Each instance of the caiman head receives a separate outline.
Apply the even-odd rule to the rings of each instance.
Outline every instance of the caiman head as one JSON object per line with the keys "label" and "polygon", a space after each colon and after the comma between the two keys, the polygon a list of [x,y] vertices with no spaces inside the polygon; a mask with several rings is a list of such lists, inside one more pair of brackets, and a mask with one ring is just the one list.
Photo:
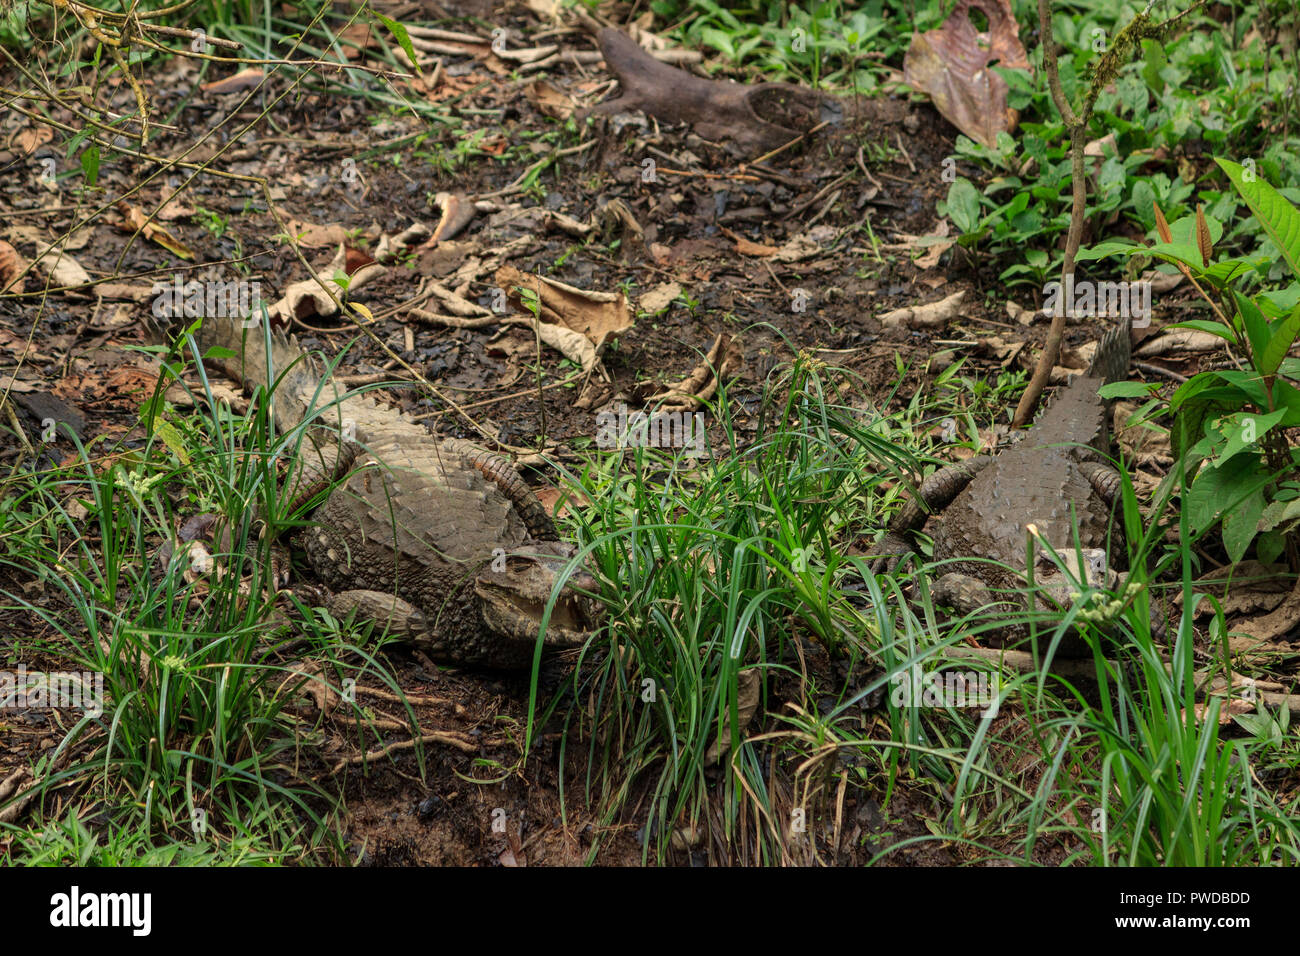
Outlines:
{"label": "caiman head", "polygon": [[594,576],[579,566],[564,580],[563,571],[578,550],[571,544],[555,541],[536,541],[521,546],[504,555],[504,569],[493,571],[493,565],[501,567],[500,561],[488,563],[475,579],[474,585],[484,623],[490,631],[508,640],[531,644],[537,640],[545,608],[558,584],[563,583],[546,628],[544,644],[551,648],[575,647],[585,643],[604,615],[597,600],[590,596],[598,593],[599,585]]}

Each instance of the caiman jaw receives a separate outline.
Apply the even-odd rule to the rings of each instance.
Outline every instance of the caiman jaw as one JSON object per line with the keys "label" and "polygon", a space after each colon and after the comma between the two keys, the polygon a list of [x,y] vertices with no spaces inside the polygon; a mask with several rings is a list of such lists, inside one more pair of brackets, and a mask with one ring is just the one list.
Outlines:
{"label": "caiman jaw", "polygon": [[[566,543],[546,541],[524,545],[505,556],[505,570],[493,571],[490,564],[479,573],[474,584],[484,623],[489,630],[508,639],[523,642],[536,642],[546,605],[564,568],[577,549]],[[569,576],[552,610],[544,638],[546,645],[563,647],[580,646],[598,625],[602,615],[598,601],[580,592],[599,593],[598,581],[588,572],[580,567]]]}

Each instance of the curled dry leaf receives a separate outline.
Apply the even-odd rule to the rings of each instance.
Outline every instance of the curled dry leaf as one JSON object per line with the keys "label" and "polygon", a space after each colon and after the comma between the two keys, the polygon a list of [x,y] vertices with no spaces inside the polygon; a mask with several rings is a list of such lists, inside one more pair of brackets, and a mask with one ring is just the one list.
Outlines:
{"label": "curled dry leaf", "polygon": [[739,373],[744,363],[743,355],[738,338],[724,334],[719,334],[704,359],[686,378],[650,397],[647,401],[658,406],[661,411],[693,411],[699,408],[715,394],[721,381]]}
{"label": "curled dry leaf", "polygon": [[124,231],[139,232],[147,239],[168,250],[181,259],[193,261],[195,257],[194,252],[180,240],[147,216],[140,207],[119,202],[117,207],[124,217]]}
{"label": "curled dry leaf", "polygon": [[1235,627],[1234,631],[1243,635],[1250,644],[1259,644],[1273,641],[1292,631],[1300,621],[1300,577],[1292,590],[1269,614],[1243,621]]}
{"label": "curled dry leaf", "polygon": [[1025,308],[1013,301],[1008,300],[1005,305],[1008,316],[1021,325],[1032,325],[1037,314],[1034,310]]}
{"label": "curled dry leaf", "polygon": [[[938,29],[914,34],[904,61],[904,79],[910,86],[930,96],[937,110],[967,136],[988,147],[995,147],[998,133],[1014,131],[1019,114],[1007,105],[1007,82],[989,66],[1030,71],[1027,54],[1018,37],[1018,26],[1008,0],[958,0],[952,12]],[[987,18],[990,30],[979,34],[970,18],[970,9],[980,10]]]}
{"label": "curled dry leaf", "polygon": [[0,292],[24,292],[25,282],[18,277],[28,268],[28,264],[17,250],[7,242],[0,240]]}
{"label": "curled dry leaf", "polygon": [[[328,291],[312,277],[289,285],[282,298],[269,307],[268,313],[274,325],[289,326],[294,318],[305,320],[314,317],[328,317],[336,314],[338,309]],[[334,278],[340,271],[348,276],[348,291],[352,292],[387,272],[385,267],[340,244],[331,263],[319,272],[322,280],[333,287],[330,291],[341,297],[344,291]]]}
{"label": "curled dry leaf", "polygon": [[938,220],[930,232],[918,235],[914,234],[900,233],[901,243],[882,244],[881,248],[887,251],[905,252],[912,255],[918,247],[928,249],[925,253],[913,260],[913,264],[919,269],[928,269],[936,267],[942,254],[955,244],[956,238],[949,238],[950,228],[948,218]]}
{"label": "curled dry leaf", "polygon": [[[1232,723],[1234,716],[1241,714],[1254,713],[1257,707],[1254,703],[1239,697],[1232,697],[1220,703],[1217,721],[1218,725],[1225,726]],[[1204,721],[1210,710],[1210,701],[1194,704],[1194,716],[1198,722]]]}
{"label": "curled dry leaf", "polygon": [[216,94],[222,94],[244,92],[256,88],[264,78],[264,72],[258,68],[250,67],[225,78],[201,85],[200,89],[205,92]]}
{"label": "curled dry leaf", "polygon": [[53,131],[50,127],[43,125],[38,125],[19,131],[11,141],[11,145],[17,148],[24,155],[29,155],[53,139]]}
{"label": "curled dry leaf", "polygon": [[674,281],[667,281],[659,284],[647,291],[640,297],[638,305],[641,311],[651,315],[656,315],[667,307],[681,295],[683,290],[681,284]]}
{"label": "curled dry leaf", "polygon": [[793,263],[824,254],[827,250],[827,246],[834,241],[837,231],[832,227],[819,225],[790,239],[777,250],[772,257],[773,262]]}
{"label": "curled dry leaf", "polygon": [[497,285],[506,290],[511,303],[519,310],[530,315],[531,310],[524,308],[520,290],[532,290],[539,298],[539,333],[542,339],[582,365],[585,372],[593,368],[609,342],[620,333],[634,325],[625,294],[584,290],[544,277],[526,274],[511,266],[502,265],[495,274]]}
{"label": "curled dry leaf", "polygon": [[321,678],[322,669],[318,662],[300,662],[291,666],[288,675],[281,686],[290,690],[310,697],[319,712],[326,715],[332,713],[339,703],[340,697],[328,683]]}
{"label": "curled dry leaf", "polygon": [[938,327],[944,325],[958,315],[960,306],[965,294],[964,290],[955,293],[941,300],[917,306],[910,306],[890,311],[879,316],[882,326],[887,329],[902,327],[914,329]]}
{"label": "curled dry leaf", "polygon": [[[761,683],[758,668],[749,668],[737,674],[737,722],[742,734],[757,712],[760,700]],[[705,757],[705,765],[713,766],[729,751],[731,744],[731,731],[729,715],[716,740],[710,745]]]}
{"label": "curled dry leaf", "polygon": [[66,288],[90,285],[92,281],[91,277],[76,259],[56,249],[48,243],[37,241],[38,262],[35,264],[49,275],[55,285]]}
{"label": "curled dry leaf", "polygon": [[563,121],[568,119],[573,113],[576,107],[572,99],[552,83],[538,79],[525,88],[525,97],[544,115]]}
{"label": "curled dry leaf", "polygon": [[435,281],[431,281],[426,288],[454,315],[469,317],[487,317],[493,314],[489,309],[467,299],[441,284]]}
{"label": "curled dry leaf", "polygon": [[773,255],[778,251],[778,247],[754,242],[724,227],[719,231],[735,243],[736,252],[741,255],[756,257],[768,257]]}
{"label": "curled dry leaf", "polygon": [[1176,329],[1164,333],[1142,345],[1136,352],[1137,356],[1148,357],[1168,354],[1175,352],[1190,352],[1215,351],[1222,348],[1222,339],[1210,333],[1189,329]]}
{"label": "curled dry leaf", "polygon": [[307,248],[334,248],[347,241],[347,231],[339,223],[316,224],[290,217],[285,222],[289,234],[298,245]]}
{"label": "curled dry leaf", "polygon": [[593,216],[593,223],[600,233],[607,241],[617,238],[620,242],[620,256],[625,259],[634,254],[639,254],[645,251],[644,230],[624,201],[616,198],[601,206]]}
{"label": "curled dry leaf", "polygon": [[194,215],[195,209],[186,205],[177,198],[177,192],[171,191],[164,191],[164,201],[154,217],[158,220],[171,222],[186,219]]}
{"label": "curled dry leaf", "polygon": [[434,198],[434,202],[441,212],[441,216],[425,246],[431,247],[439,242],[453,238],[463,230],[477,216],[477,208],[463,193],[438,192]]}

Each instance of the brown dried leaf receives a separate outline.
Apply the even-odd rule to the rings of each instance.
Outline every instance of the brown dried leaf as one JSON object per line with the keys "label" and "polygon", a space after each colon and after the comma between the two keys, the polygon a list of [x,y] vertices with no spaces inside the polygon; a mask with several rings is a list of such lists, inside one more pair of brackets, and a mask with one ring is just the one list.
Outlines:
{"label": "brown dried leaf", "polygon": [[1202,259],[1202,264],[1207,265],[1211,262],[1213,254],[1213,241],[1204,214],[1203,205],[1198,204],[1196,215],[1196,234],[1198,246]]}
{"label": "brown dried leaf", "polygon": [[[1218,726],[1225,726],[1232,723],[1235,715],[1255,712],[1257,706],[1250,701],[1237,697],[1232,697],[1221,703],[1217,720]],[[1194,714],[1197,721],[1204,721],[1209,711],[1210,701],[1194,704]]]}
{"label": "brown dried leaf", "polygon": [[0,292],[23,292],[25,283],[17,277],[27,268],[28,264],[17,250],[7,242],[0,240]]}
{"label": "brown dried leaf", "polygon": [[148,239],[168,250],[178,257],[187,260],[193,260],[195,256],[194,252],[166,229],[148,218],[140,207],[119,202],[118,209],[125,216],[126,231],[138,231]]}
{"label": "brown dried leaf", "polygon": [[[751,721],[759,706],[762,685],[757,668],[749,668],[738,673],[737,704],[738,725],[742,733]],[[731,744],[730,712],[717,738],[710,746],[705,756],[705,766],[713,766],[729,751]]]}
{"label": "brown dried leaf", "polygon": [[439,192],[435,196],[435,203],[441,212],[441,217],[432,234],[422,248],[430,248],[441,242],[452,239],[462,231],[477,216],[477,209],[468,196],[462,193]]}
{"label": "brown dried leaf", "polygon": [[308,248],[335,248],[340,244],[346,242],[348,237],[346,229],[338,223],[318,224],[290,217],[285,220],[289,234],[297,241],[298,245]]}
{"label": "brown dried leaf", "polygon": [[53,130],[49,127],[42,124],[23,130],[16,134],[10,143],[17,148],[25,155],[29,155],[40,147],[53,139]]}
{"label": "brown dried leaf", "polygon": [[49,275],[56,286],[68,288],[89,285],[92,281],[88,273],[75,258],[58,250],[46,243],[37,241],[37,254],[44,257],[38,260],[37,266],[42,269]]}
{"label": "brown dried leaf", "polygon": [[573,100],[555,85],[544,80],[537,80],[525,88],[525,97],[544,115],[563,121],[568,119],[573,114],[575,107]]}
{"label": "brown dried leaf", "polygon": [[1163,242],[1167,243],[1172,242],[1172,233],[1165,217],[1157,202],[1152,204],[1155,217],[1157,232]]}
{"label": "brown dried leaf", "polygon": [[217,94],[244,92],[257,87],[265,77],[263,71],[257,68],[249,67],[229,77],[200,86],[201,91]]}
{"label": "brown dried leaf", "polygon": [[[1018,37],[1018,28],[1009,0],[958,0],[952,12],[939,29],[914,34],[904,61],[904,80],[913,88],[929,94],[939,112],[965,134],[986,146],[995,147],[998,132],[1015,130],[1019,114],[1007,105],[1007,82],[989,66],[1030,71],[1026,52]],[[989,26],[988,34],[977,32],[968,12],[973,8],[985,13]]]}
{"label": "brown dried leaf", "polygon": [[578,350],[584,370],[593,366],[608,343],[619,333],[631,327],[634,323],[624,293],[607,293],[579,289],[546,277],[530,275],[507,265],[499,268],[495,274],[497,285],[506,290],[512,304],[527,315],[518,289],[533,290],[540,298],[540,334],[543,340],[569,355],[567,349],[579,347],[571,333],[576,333],[587,340],[589,346]]}

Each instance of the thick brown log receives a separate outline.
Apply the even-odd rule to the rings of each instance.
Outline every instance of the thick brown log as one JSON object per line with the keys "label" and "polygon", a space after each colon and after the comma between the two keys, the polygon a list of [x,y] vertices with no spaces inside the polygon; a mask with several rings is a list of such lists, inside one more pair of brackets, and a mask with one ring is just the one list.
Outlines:
{"label": "thick brown log", "polygon": [[589,112],[606,114],[640,109],[666,123],[688,123],[704,140],[732,142],[746,153],[754,154],[780,147],[815,127],[820,122],[839,119],[839,104],[812,90],[785,83],[764,83],[748,86],[726,80],[708,80],[657,61],[622,31],[605,27],[597,37],[608,68],[618,77],[622,88],[619,98],[599,104]]}

